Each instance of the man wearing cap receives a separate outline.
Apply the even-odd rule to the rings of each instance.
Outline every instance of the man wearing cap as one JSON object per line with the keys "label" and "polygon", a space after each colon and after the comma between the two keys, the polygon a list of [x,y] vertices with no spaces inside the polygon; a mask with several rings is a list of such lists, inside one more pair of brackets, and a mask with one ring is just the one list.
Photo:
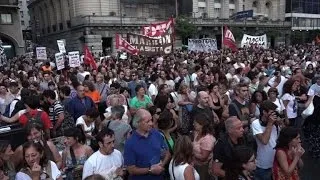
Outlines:
{"label": "man wearing cap", "polygon": [[255,172],[254,179],[259,180],[272,180],[272,169],[275,152],[276,141],[279,135],[280,129],[279,124],[278,117],[276,113],[277,105],[270,101],[271,100],[266,100],[261,104],[260,109],[261,114],[260,118],[253,121],[251,126],[253,134],[257,143],[257,153],[256,162],[257,168]]}

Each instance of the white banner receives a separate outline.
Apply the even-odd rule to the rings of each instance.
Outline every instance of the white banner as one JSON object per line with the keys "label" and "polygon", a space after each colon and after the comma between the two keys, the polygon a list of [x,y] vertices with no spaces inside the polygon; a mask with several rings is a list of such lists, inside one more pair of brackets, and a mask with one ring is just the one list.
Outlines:
{"label": "white banner", "polygon": [[241,43],[241,48],[246,47],[261,47],[265,49],[267,49],[267,36],[266,34],[259,36],[252,36],[245,34],[244,33]]}
{"label": "white banner", "polygon": [[216,51],[217,49],[217,43],[216,39],[206,38],[202,39],[188,39],[188,51],[207,52],[205,53]]}
{"label": "white banner", "polygon": [[65,44],[64,40],[57,40],[57,43],[59,50],[60,53],[66,53]]}
{"label": "white banner", "polygon": [[65,64],[64,57],[63,53],[56,53],[55,56],[57,70],[60,70],[65,68]]}
{"label": "white banner", "polygon": [[46,47],[36,47],[36,51],[37,59],[40,60],[47,60],[47,56]]}
{"label": "white banner", "polygon": [[80,58],[79,51],[73,51],[75,52],[70,52],[68,53],[69,59],[69,66],[75,68],[75,67],[79,67],[80,65]]}

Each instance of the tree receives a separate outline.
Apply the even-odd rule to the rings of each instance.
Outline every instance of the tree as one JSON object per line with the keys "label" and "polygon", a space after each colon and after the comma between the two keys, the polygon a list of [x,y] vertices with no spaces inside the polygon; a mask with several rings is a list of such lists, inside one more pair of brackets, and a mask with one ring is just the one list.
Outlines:
{"label": "tree", "polygon": [[182,41],[183,44],[187,44],[184,42],[187,42],[187,38],[191,37],[196,31],[196,26],[194,24],[190,23],[190,19],[186,17],[182,16],[177,18],[176,17],[176,22],[175,29],[177,34],[181,37]]}

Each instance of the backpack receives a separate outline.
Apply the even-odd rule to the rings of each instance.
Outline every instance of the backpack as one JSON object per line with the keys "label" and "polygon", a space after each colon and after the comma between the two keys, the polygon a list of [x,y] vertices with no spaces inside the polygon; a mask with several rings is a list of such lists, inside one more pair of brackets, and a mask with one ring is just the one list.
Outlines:
{"label": "backpack", "polygon": [[34,116],[31,115],[30,112],[26,112],[25,115],[26,116],[28,120],[27,122],[30,123],[35,123],[43,125],[43,123],[41,119],[42,111],[37,111],[36,115]]}

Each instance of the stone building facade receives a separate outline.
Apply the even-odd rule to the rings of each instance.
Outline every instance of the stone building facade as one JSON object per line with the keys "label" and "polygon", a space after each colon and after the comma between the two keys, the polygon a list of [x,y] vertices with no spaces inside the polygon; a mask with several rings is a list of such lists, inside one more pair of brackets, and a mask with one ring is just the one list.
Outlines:
{"label": "stone building facade", "polygon": [[[85,43],[94,53],[104,52],[114,52],[115,42],[114,38],[116,33],[124,34],[128,32],[140,33],[142,26],[158,21],[162,21],[174,16],[177,12],[176,3],[182,2],[179,0],[176,1],[170,0],[77,0],[30,0],[29,9],[32,23],[33,41],[37,43],[50,48],[57,49],[56,40],[61,39],[66,39],[66,47],[68,51],[75,50],[82,50]],[[190,1],[191,12],[183,12],[193,18],[192,22],[198,27],[199,36],[214,37],[221,32],[219,29],[222,25],[226,25],[249,29],[259,27],[266,29],[271,28],[277,28],[281,30],[290,28],[288,24],[284,22],[285,6],[284,0],[255,0],[222,0],[182,0],[183,2]],[[260,16],[269,17],[269,19],[263,21],[251,19],[244,21],[236,22],[229,19],[229,15],[239,11],[254,9],[255,15]]]}
{"label": "stone building facade", "polygon": [[0,39],[2,40],[6,55],[10,58],[15,56],[24,54],[24,43],[22,33],[20,18],[18,3],[18,0],[1,0],[0,3]]}

